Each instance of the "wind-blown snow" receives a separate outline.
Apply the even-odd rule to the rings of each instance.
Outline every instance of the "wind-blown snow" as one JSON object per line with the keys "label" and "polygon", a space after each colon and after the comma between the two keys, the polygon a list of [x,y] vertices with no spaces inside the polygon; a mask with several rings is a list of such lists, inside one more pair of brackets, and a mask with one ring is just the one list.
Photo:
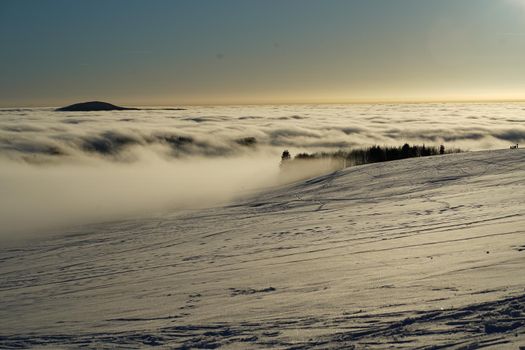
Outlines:
{"label": "wind-blown snow", "polygon": [[525,151],[508,149],[413,159],[354,167],[259,194],[227,206],[76,228],[56,237],[20,248],[0,248],[0,347],[139,348],[158,345],[166,348],[295,349],[366,348],[425,348],[447,346],[452,348],[503,347],[515,348],[525,344],[525,185]]}

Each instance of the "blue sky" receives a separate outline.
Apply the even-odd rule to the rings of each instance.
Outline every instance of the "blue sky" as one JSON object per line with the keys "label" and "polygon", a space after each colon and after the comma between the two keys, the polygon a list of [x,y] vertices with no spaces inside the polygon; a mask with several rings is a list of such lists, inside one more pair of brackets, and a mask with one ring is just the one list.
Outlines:
{"label": "blue sky", "polygon": [[327,102],[450,100],[475,99],[519,99],[525,95],[525,0],[179,0],[0,0],[0,106],[56,105],[83,100],[101,99],[124,104],[252,103]]}

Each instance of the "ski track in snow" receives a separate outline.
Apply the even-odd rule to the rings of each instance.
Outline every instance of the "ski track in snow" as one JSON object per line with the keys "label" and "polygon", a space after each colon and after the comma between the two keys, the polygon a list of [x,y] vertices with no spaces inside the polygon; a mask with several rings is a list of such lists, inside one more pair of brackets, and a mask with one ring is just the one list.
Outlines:
{"label": "ski track in snow", "polygon": [[518,348],[525,345],[525,150],[500,150],[413,159],[355,167],[272,190],[224,207],[79,227],[56,237],[17,248],[0,248],[0,348],[129,348],[322,349],[342,348],[349,349],[429,349]]}

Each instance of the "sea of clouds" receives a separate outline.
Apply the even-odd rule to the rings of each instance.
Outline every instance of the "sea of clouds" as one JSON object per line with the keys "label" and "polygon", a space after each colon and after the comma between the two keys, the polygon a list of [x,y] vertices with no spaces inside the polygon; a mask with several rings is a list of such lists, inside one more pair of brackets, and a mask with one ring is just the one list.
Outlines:
{"label": "sea of clouds", "polygon": [[398,145],[405,142],[413,143],[440,144],[474,150],[506,147],[525,140],[525,104],[458,104],[350,105],[189,107],[185,110],[163,109],[149,109],[137,111],[95,112],[56,112],[52,109],[0,109],[0,158],[30,163],[84,162],[97,159],[106,161],[131,162],[139,160],[142,150],[147,149],[166,159],[196,157],[227,157],[266,152],[279,152],[286,148],[301,151],[326,151],[373,145]]}
{"label": "sea of clouds", "polygon": [[[135,111],[93,112],[56,112],[53,108],[17,109],[0,109],[0,237],[17,237],[70,225],[152,213],[161,210],[197,208],[222,203],[243,194],[280,183],[279,164],[281,152],[286,148],[294,154],[300,152],[330,151],[375,145],[400,145],[406,142],[471,150],[507,148],[512,144],[525,142],[525,103],[493,103],[489,104],[415,104],[240,106],[188,107],[183,110],[152,108]],[[313,174],[324,169],[313,169]]]}

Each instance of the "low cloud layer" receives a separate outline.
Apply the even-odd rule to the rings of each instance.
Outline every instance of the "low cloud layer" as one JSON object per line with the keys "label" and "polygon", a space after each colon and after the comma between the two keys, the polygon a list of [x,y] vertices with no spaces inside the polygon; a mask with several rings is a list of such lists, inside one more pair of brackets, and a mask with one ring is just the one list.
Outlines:
{"label": "low cloud layer", "polygon": [[0,223],[0,241],[16,240],[18,238],[31,238],[45,232],[52,234],[58,232],[65,226],[76,224],[84,224],[123,218],[147,216],[155,213],[182,209],[189,210],[226,203],[236,197],[247,195],[258,189],[278,184],[278,165],[271,157],[260,157],[253,159],[249,157],[221,158],[206,159],[198,158],[170,161],[159,158],[152,151],[141,154],[139,159],[131,163],[56,164],[52,166],[34,165],[26,163],[3,162],[0,171]]}
{"label": "low cloud layer", "polygon": [[99,158],[111,161],[134,162],[143,148],[165,158],[212,157],[239,156],[262,152],[277,154],[285,148],[301,151],[322,151],[373,145],[396,145],[406,142],[412,143],[445,144],[474,150],[507,147],[511,143],[525,142],[525,104],[416,104],[412,105],[297,106],[227,107],[215,107],[189,108],[185,110],[145,110],[137,111],[60,113],[47,109],[12,109],[0,110],[0,157],[22,162],[37,163],[78,162]]}

